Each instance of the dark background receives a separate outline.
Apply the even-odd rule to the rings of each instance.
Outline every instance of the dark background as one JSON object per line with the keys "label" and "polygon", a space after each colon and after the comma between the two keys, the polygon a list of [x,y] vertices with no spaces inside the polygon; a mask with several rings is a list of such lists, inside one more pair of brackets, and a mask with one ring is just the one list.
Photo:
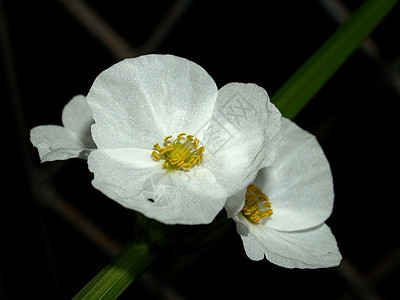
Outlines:
{"label": "dark background", "polygon": [[[399,299],[400,256],[398,200],[398,109],[400,85],[399,6],[397,6],[372,35],[380,56],[373,58],[360,50],[351,57],[294,121],[317,136],[330,162],[334,178],[336,196],[334,212],[327,222],[335,235],[344,260],[339,268],[312,270],[289,270],[278,267],[266,261],[254,262],[248,259],[232,224],[225,226],[206,247],[184,254],[166,254],[124,292],[120,299],[198,299],[242,297],[278,298],[301,297],[312,299]],[[29,143],[29,129],[37,125],[61,124],[61,110],[74,95],[87,93],[93,81],[99,73],[121,59],[125,55],[111,52],[67,10],[62,1],[21,1],[1,0],[2,53],[0,86],[2,149],[2,171],[0,271],[0,299],[70,299],[108,262],[113,254],[132,237],[134,219],[132,213],[105,197],[91,186],[91,175],[84,160],[40,164],[36,149]],[[237,3],[232,1],[91,1],[85,2],[131,45],[129,56],[145,52],[173,54],[187,58],[204,67],[220,87],[229,82],[253,82],[263,87],[272,95],[288,78],[337,28],[336,22],[320,1],[245,1]],[[145,42],[157,28],[166,28],[171,28],[149,48]],[[351,10],[356,9],[363,1],[345,0],[344,4]],[[166,15],[172,16],[158,27]]]}

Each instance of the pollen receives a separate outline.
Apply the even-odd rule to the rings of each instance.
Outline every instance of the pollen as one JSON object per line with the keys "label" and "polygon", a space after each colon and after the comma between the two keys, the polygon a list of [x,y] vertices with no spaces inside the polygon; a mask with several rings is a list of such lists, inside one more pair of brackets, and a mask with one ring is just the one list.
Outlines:
{"label": "pollen", "polygon": [[273,214],[271,207],[271,203],[270,203],[268,198],[262,191],[262,190],[253,184],[252,184],[247,187],[245,198],[245,205],[241,211],[244,216],[249,220],[254,223],[258,224],[262,220]]}
{"label": "pollen", "polygon": [[199,165],[202,162],[205,149],[204,147],[198,147],[200,141],[192,135],[186,135],[186,133],[180,133],[175,140],[171,141],[172,136],[168,135],[164,140],[164,147],[162,147],[157,143],[153,145],[155,151],[152,152],[151,156],[155,161],[164,160],[163,166],[169,170],[188,170],[197,164]]}

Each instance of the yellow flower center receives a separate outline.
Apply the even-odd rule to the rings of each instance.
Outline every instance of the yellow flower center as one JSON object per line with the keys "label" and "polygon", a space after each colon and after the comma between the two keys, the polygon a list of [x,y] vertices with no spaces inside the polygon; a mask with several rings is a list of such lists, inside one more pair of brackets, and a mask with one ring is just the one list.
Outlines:
{"label": "yellow flower center", "polygon": [[152,151],[151,157],[157,161],[161,160],[165,160],[163,166],[169,170],[187,170],[193,167],[196,163],[199,164],[202,162],[203,158],[204,147],[197,148],[200,141],[192,135],[187,135],[185,139],[186,133],[180,133],[177,137],[173,142],[170,141],[171,135],[167,136],[164,140],[164,146],[163,148],[157,143],[153,146],[156,151]]}
{"label": "yellow flower center", "polygon": [[263,219],[273,214],[271,207],[271,203],[270,203],[268,198],[258,187],[252,184],[247,187],[245,198],[245,205],[241,211],[244,216],[249,220],[254,223],[259,223]]}

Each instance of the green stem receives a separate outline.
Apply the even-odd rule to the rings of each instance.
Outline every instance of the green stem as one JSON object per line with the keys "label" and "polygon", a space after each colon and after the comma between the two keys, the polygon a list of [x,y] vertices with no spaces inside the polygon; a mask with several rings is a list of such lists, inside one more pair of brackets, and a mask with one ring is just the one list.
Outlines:
{"label": "green stem", "polygon": [[117,257],[113,260],[88,283],[73,299],[116,299],[158,256],[156,252],[152,249],[148,243],[135,241],[128,244]]}
{"label": "green stem", "polygon": [[349,19],[339,27],[337,31],[298,69],[272,97],[272,100],[284,116],[292,120],[297,115],[349,57],[353,53],[358,49],[363,42],[385,17],[396,4],[399,0],[368,0],[357,11],[353,13]]}

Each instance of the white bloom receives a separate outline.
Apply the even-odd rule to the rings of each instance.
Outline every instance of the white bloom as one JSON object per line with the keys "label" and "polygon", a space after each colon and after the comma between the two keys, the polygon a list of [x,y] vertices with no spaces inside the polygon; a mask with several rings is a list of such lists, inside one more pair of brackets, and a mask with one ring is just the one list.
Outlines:
{"label": "white bloom", "polygon": [[[185,59],[169,55],[147,55],[122,61],[101,73],[96,79],[87,96],[87,100],[95,121],[92,127],[92,136],[98,149],[90,153],[88,160],[89,168],[94,174],[93,186],[122,205],[165,223],[194,224],[211,222],[224,205],[228,197],[245,188],[254,178],[259,168],[271,165],[280,142],[281,114],[270,101],[265,90],[253,84],[230,83],[218,90],[212,78],[198,65]],[[232,203],[232,209],[240,209]]]}
{"label": "white bloom", "polygon": [[[272,165],[261,170],[254,181],[254,185],[260,188],[266,194],[262,194],[254,186],[250,186],[247,194],[245,206],[241,212],[236,209],[237,204],[230,208],[230,202],[236,203],[242,201],[243,207],[244,191],[227,200],[226,211],[236,222],[238,232],[241,236],[246,253],[251,260],[261,260],[265,257],[270,261],[278,265],[289,268],[316,268],[336,266],[340,263],[341,257],[334,237],[329,228],[324,222],[332,212],[334,196],[332,176],[328,162],[320,146],[314,136],[296,126],[293,122],[283,118],[284,122],[283,138],[278,152]],[[256,210],[260,215],[256,215]]]}
{"label": "white bloom", "polygon": [[52,125],[48,125],[38,126],[32,129],[30,133],[30,138],[33,145],[38,148],[40,158],[42,162],[58,160],[63,160],[71,158],[86,158],[91,149],[97,148],[90,136],[90,127],[94,121],[86,101],[86,97],[79,95],[73,98],[64,108],[62,112],[62,122],[64,126]]}

